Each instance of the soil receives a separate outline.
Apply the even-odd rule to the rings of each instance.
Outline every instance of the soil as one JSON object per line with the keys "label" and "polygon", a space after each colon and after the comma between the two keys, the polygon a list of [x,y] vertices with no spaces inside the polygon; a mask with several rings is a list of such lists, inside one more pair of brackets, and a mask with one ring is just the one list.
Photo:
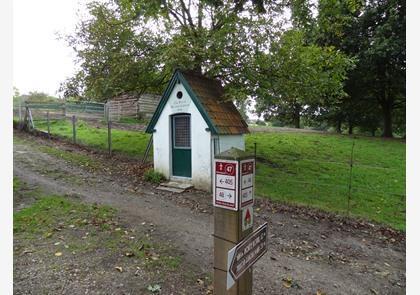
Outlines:
{"label": "soil", "polygon": [[[346,218],[302,207],[296,207],[273,203],[267,200],[257,199],[254,211],[254,227],[267,221],[269,228],[269,250],[253,267],[254,278],[253,294],[405,294],[405,234],[378,224]],[[212,195],[206,192],[192,190],[179,194],[157,191],[153,185],[143,182],[141,176],[144,169],[137,161],[125,158],[111,157],[63,142],[49,140],[15,131],[14,156],[14,175],[29,185],[40,187],[47,193],[75,196],[82,201],[109,205],[119,210],[122,222],[140,231],[142,222],[154,223],[154,239],[169,243],[175,247],[183,260],[179,272],[193,271],[195,278],[212,277],[213,237]],[[76,165],[41,151],[39,146],[48,145],[67,151],[84,154],[101,164],[95,168]],[[161,290],[161,294],[205,294],[211,293],[211,286],[199,289],[179,281],[179,292]],[[117,281],[126,282],[127,278],[108,277],[117,285],[95,286],[95,292],[110,294],[121,294]],[[61,284],[41,271],[36,281],[44,286]],[[15,281],[14,285],[25,284],[26,277],[18,276],[23,281]],[[22,263],[15,257],[15,265]],[[19,204],[15,204],[15,209],[24,205]]]}

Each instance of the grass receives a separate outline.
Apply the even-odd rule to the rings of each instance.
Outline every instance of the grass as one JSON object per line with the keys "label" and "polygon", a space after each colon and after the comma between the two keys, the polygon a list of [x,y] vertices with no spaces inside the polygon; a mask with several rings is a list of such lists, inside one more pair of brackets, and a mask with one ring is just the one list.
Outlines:
{"label": "grass", "polygon": [[165,176],[163,174],[152,169],[148,169],[144,174],[144,177],[145,181],[152,182],[150,183],[158,184],[165,180]]}
{"label": "grass", "polygon": [[[253,133],[246,136],[246,149],[252,153],[255,141],[257,145],[256,195],[285,203],[308,206],[346,215],[348,206],[351,149],[354,140],[354,152],[350,209],[350,215],[386,224],[400,230],[405,230],[405,144],[397,140],[386,140],[379,138],[361,137],[353,138],[346,136],[312,133],[286,133],[269,132],[265,133]],[[119,130],[113,130],[112,137],[114,151],[131,156],[141,157],[145,150],[150,136],[142,132]],[[107,150],[107,129],[89,127],[85,122],[78,122],[77,138],[82,144],[103,150]],[[51,124],[52,133],[72,139],[72,128],[70,122],[58,121]]]}
{"label": "grass", "polygon": [[118,123],[131,124],[146,124],[150,121],[147,119],[139,118],[141,119],[129,117],[122,117],[118,122]]}
{"label": "grass", "polygon": [[349,194],[350,160],[352,146],[354,141],[354,152],[350,209],[351,215],[380,222],[405,231],[405,144],[399,141],[374,138],[361,137],[353,139],[347,136],[300,133],[255,133],[246,136],[246,150],[253,152],[255,141],[257,146],[256,195],[278,201],[299,205],[304,205],[342,214],[347,212],[347,202]]}
{"label": "grass", "polygon": [[[133,157],[142,158],[150,138],[150,135],[142,132],[113,129],[111,137],[112,139],[112,151]],[[90,127],[86,122],[80,121],[77,124],[76,134],[77,142],[84,145],[101,150],[106,151],[108,150],[108,133],[107,129]],[[51,133],[72,140],[73,136],[72,126],[71,122],[62,120],[51,122],[50,127]],[[39,122],[36,128],[45,130],[47,129],[46,122]],[[152,159],[152,148],[149,154],[149,159]]]}
{"label": "grass", "polygon": [[55,241],[55,234],[61,237],[66,236],[66,247],[62,250],[67,252],[92,253],[101,249],[105,249],[119,256],[134,257],[141,258],[147,268],[152,270],[165,268],[170,269],[175,269],[181,264],[181,257],[173,256],[173,250],[163,243],[157,244],[151,241],[149,235],[132,237],[133,233],[130,229],[118,223],[117,210],[109,206],[81,203],[62,196],[44,196],[38,198],[32,205],[14,213],[14,237],[29,242],[36,241],[40,238]]}
{"label": "grass", "polygon": [[21,187],[21,183],[19,179],[15,177],[13,177],[13,193],[16,193]]}
{"label": "grass", "polygon": [[40,234],[46,237],[50,237],[58,225],[63,226],[70,226],[68,225],[81,226],[86,225],[88,222],[93,221],[97,224],[105,223],[111,220],[114,216],[116,211],[109,207],[84,204],[71,201],[64,197],[58,196],[42,196],[34,204],[15,213],[14,214],[14,233]]}
{"label": "grass", "polygon": [[79,153],[71,152],[47,146],[39,146],[41,151],[56,157],[64,160],[70,163],[75,164],[80,166],[89,167],[93,169],[97,169],[100,167],[100,163],[85,155]]}

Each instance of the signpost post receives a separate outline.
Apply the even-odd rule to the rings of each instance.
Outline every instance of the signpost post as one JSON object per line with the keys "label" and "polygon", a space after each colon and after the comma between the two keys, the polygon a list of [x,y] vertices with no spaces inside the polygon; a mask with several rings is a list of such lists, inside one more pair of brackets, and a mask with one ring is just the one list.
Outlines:
{"label": "signpost post", "polygon": [[[215,295],[233,294],[252,295],[252,266],[266,251],[267,224],[252,234],[253,223],[254,184],[255,164],[254,156],[236,148],[232,148],[215,156],[213,169],[214,173],[213,182],[214,228],[214,289]],[[247,262],[241,262],[243,257],[249,257]]]}

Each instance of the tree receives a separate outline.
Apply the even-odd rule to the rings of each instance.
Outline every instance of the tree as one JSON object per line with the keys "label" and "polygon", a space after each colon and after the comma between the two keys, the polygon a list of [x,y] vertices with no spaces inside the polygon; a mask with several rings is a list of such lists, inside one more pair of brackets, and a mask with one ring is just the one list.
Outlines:
{"label": "tree", "polygon": [[[353,126],[359,126],[363,129],[376,130],[380,125],[382,119],[383,135],[388,137],[392,136],[392,120],[395,112],[401,113],[405,106],[405,2],[397,0],[364,1],[360,0],[319,0],[319,14],[317,18],[317,43],[323,46],[333,46],[356,59],[356,66],[349,74],[344,89],[348,96],[344,99],[339,107],[333,106],[328,118],[340,124],[346,120],[350,133]],[[398,120],[400,126],[402,120]],[[399,119],[405,117],[400,115]]]}
{"label": "tree", "polygon": [[360,60],[359,65],[365,74],[363,80],[369,87],[369,91],[367,94],[375,99],[380,107],[382,112],[383,126],[383,137],[393,137],[393,116],[396,109],[400,110],[405,109],[405,76],[406,62],[405,39],[405,0],[375,0],[368,3],[365,13],[361,16],[360,25],[360,29],[362,36],[362,49],[359,55]]}
{"label": "tree", "polygon": [[141,92],[147,90],[161,92],[162,88],[175,68],[194,70],[208,76],[221,79],[227,90],[227,98],[238,100],[246,100],[244,88],[248,87],[246,75],[251,56],[257,46],[262,46],[261,41],[255,39],[260,36],[259,32],[279,30],[279,16],[282,12],[282,6],[274,1],[225,1],[186,1],[182,0],[160,1],[136,1],[126,0],[112,1],[103,2],[92,2],[89,6],[89,17],[80,23],[75,34],[67,38],[68,44],[75,49],[81,69],[77,74],[66,81],[61,89],[65,95],[87,97],[98,100],[104,100],[123,91]]}
{"label": "tree", "polygon": [[256,94],[259,98],[256,107],[258,112],[265,114],[266,118],[282,117],[282,121],[286,120],[293,124],[295,128],[300,128],[300,116],[318,112],[324,104],[334,101],[345,96],[342,83],[346,76],[346,71],[352,67],[353,61],[341,53],[330,47],[323,48],[315,45],[306,45],[304,32],[294,30],[290,30],[282,34],[278,42],[272,43],[269,52],[259,54],[256,58],[258,89]]}

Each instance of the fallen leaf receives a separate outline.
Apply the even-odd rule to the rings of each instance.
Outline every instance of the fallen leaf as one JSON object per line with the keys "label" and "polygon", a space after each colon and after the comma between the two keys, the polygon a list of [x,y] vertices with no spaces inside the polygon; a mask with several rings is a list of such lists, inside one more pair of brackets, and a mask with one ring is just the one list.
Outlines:
{"label": "fallen leaf", "polygon": [[58,256],[62,256],[62,252],[57,252],[56,251],[55,256],[60,257]]}
{"label": "fallen leaf", "polygon": [[283,286],[286,288],[290,288],[292,285],[292,280],[289,276],[289,278],[284,278],[282,279],[283,283]]}
{"label": "fallen leaf", "polygon": [[379,294],[378,291],[372,288],[370,289],[371,293],[376,295]]}
{"label": "fallen leaf", "polygon": [[153,285],[149,285],[147,289],[153,293],[157,293],[161,291],[161,286],[158,284],[154,284],[156,285],[151,286]]}
{"label": "fallen leaf", "polygon": [[124,271],[123,270],[122,267],[118,266],[117,266],[114,268],[120,272]]}
{"label": "fallen leaf", "polygon": [[199,278],[198,277],[197,282],[199,285],[203,285],[204,283],[205,282],[201,279]]}
{"label": "fallen leaf", "polygon": [[125,255],[125,256],[130,257],[134,256],[134,253],[130,252],[126,252]]}

